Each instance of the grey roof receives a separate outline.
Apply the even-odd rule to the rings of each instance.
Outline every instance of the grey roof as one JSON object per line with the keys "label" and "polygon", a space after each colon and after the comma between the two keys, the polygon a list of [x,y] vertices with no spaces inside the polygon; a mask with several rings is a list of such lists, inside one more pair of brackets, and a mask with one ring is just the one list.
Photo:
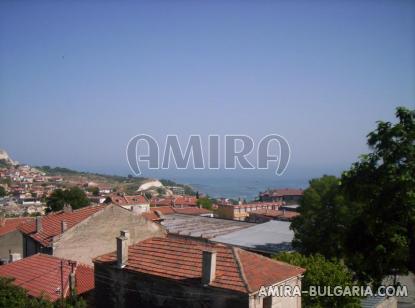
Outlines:
{"label": "grey roof", "polygon": [[282,251],[288,251],[292,250],[291,243],[295,234],[289,228],[290,222],[272,220],[268,222],[252,226],[248,228],[217,237],[211,241],[219,242],[268,253],[274,253]]}
{"label": "grey roof", "polygon": [[361,307],[364,308],[376,308],[381,306],[379,305],[387,299],[386,297],[376,296],[368,296],[368,297],[361,299]]}
{"label": "grey roof", "polygon": [[166,228],[169,233],[192,236],[193,237],[200,237],[208,239],[223,235],[253,226],[256,224],[238,221],[206,217],[177,214],[172,214],[170,215],[165,215],[162,223]]}

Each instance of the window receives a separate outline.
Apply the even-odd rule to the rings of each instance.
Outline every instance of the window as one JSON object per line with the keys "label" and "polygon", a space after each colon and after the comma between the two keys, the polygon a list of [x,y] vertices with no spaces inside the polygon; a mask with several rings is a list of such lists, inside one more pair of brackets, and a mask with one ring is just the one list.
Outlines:
{"label": "window", "polygon": [[268,297],[264,297],[263,300],[263,308],[271,308],[272,306],[272,297],[270,296],[266,296]]}

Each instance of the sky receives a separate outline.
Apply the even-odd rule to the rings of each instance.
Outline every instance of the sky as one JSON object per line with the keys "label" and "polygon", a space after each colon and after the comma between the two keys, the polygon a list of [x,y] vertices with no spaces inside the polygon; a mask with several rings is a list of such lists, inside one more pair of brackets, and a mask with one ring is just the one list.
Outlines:
{"label": "sky", "polygon": [[[0,148],[6,149],[13,158],[32,165],[62,166],[82,170],[125,175],[129,172],[124,150],[131,137],[144,132],[163,142],[167,134],[176,134],[185,142],[190,134],[199,134],[204,138],[210,134],[247,134],[256,141],[270,133],[280,134],[289,141],[292,152],[288,173],[306,177],[311,174],[334,173],[349,167],[363,153],[367,152],[366,135],[375,128],[378,120],[393,121],[395,108],[400,105],[413,108],[415,104],[415,1],[407,1],[120,1],[3,1],[0,5]],[[197,171],[203,177],[204,171]]]}

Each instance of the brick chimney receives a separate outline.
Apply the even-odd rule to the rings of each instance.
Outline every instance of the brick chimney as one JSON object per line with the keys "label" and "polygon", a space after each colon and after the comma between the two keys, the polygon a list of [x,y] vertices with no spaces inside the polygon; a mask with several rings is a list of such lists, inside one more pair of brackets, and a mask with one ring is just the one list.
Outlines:
{"label": "brick chimney", "polygon": [[66,221],[62,220],[61,223],[61,233],[65,232],[67,229],[68,228],[67,223]]}
{"label": "brick chimney", "polygon": [[204,285],[208,285],[215,279],[216,267],[216,258],[217,254],[216,251],[212,250],[205,250],[203,251],[202,252],[202,284]]}
{"label": "brick chimney", "polygon": [[120,231],[120,236],[116,238],[117,252],[117,266],[118,268],[122,268],[125,266],[128,259],[128,253],[129,235],[129,231],[127,230],[124,230]]}
{"label": "brick chimney", "polygon": [[42,229],[42,217],[40,216],[36,216],[36,232],[40,232]]}

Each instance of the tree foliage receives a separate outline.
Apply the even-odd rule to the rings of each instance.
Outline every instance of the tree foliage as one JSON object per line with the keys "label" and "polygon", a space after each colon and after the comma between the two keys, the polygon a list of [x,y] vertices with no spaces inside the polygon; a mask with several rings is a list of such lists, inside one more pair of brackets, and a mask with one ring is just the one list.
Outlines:
{"label": "tree foliage", "polygon": [[213,209],[213,202],[209,199],[211,198],[206,197],[202,197],[198,199],[197,200],[197,205],[201,206],[206,209],[211,210]]}
{"label": "tree foliage", "polygon": [[74,187],[64,190],[60,189],[56,189],[47,199],[48,212],[57,211],[62,210],[65,204],[69,204],[74,209],[78,209],[87,206],[90,202],[86,195],[84,191],[78,187]]}
{"label": "tree foliage", "polygon": [[356,218],[351,225],[345,243],[348,263],[357,273],[361,280],[372,280],[379,284],[384,276],[399,273],[404,273],[410,268],[415,271],[415,257],[415,116],[415,110],[409,110],[401,107],[397,109],[396,114],[398,121],[395,125],[389,122],[378,122],[377,129],[368,135],[368,144],[373,151],[369,154],[362,156],[359,162],[355,163],[350,170],[344,173],[342,177],[342,185],[349,200],[355,203]]}
{"label": "tree foliage", "polygon": [[6,191],[4,187],[2,186],[0,186],[0,197],[2,197],[6,196]]}
{"label": "tree foliage", "polygon": [[387,122],[378,122],[376,129],[368,135],[368,144],[373,152],[363,156],[344,173],[339,181],[334,177],[325,177],[310,181],[310,187],[306,190],[299,210],[301,215],[291,224],[295,234],[294,245],[305,254],[319,253],[329,258],[334,257],[344,260],[345,264],[352,270],[359,281],[377,285],[388,275],[406,273],[408,269],[415,271],[415,111],[398,107],[396,114],[398,122],[394,124]]}
{"label": "tree foliage", "polygon": [[0,308],[19,308],[24,307],[33,308],[37,307],[52,308],[53,304],[43,299],[32,298],[28,297],[25,289],[15,286],[12,283],[13,279],[0,277]]}
{"label": "tree foliage", "polygon": [[345,202],[344,198],[340,191],[339,179],[334,176],[328,176],[326,175],[318,179],[311,180],[309,187],[305,191],[299,207],[299,211],[301,215],[295,218],[291,225],[295,235],[293,245],[301,252],[307,254],[319,253],[323,255],[327,258],[340,258],[343,253],[343,245],[346,228],[351,218],[350,212],[348,206]]}
{"label": "tree foliage", "polygon": [[[354,285],[352,275],[346,267],[334,259],[329,261],[319,254],[307,256],[302,255],[299,253],[282,253],[275,255],[275,259],[305,268],[306,271],[302,280],[302,290],[308,290],[310,286],[329,286],[333,289],[335,286],[350,287]],[[306,293],[303,293],[302,300],[303,307],[324,308],[328,307],[332,308],[339,307],[360,307],[360,299],[355,297],[343,296],[330,297],[328,296],[311,296]]]}
{"label": "tree foliage", "polygon": [[13,279],[9,278],[0,277],[0,308],[23,308],[21,307],[30,308],[59,308],[63,307],[68,308],[86,308],[87,306],[85,300],[75,295],[64,300],[62,306],[60,300],[53,303],[47,300],[47,297],[36,298],[28,296],[27,291],[21,287],[13,285]]}

